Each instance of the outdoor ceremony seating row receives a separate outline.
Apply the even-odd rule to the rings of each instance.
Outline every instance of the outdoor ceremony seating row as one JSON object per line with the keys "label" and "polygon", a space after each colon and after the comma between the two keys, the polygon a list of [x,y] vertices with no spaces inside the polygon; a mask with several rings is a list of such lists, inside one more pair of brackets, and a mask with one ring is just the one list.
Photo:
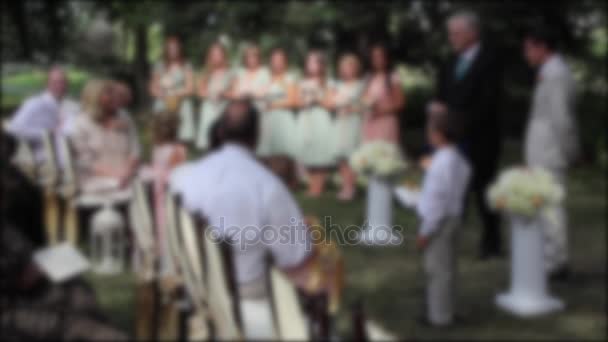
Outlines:
{"label": "outdoor ceremony seating row", "polygon": [[[176,266],[178,288],[182,289],[182,293],[192,309],[187,315],[182,313],[182,321],[177,325],[190,327],[185,335],[179,336],[180,340],[194,338],[191,332],[196,332],[196,338],[241,339],[253,336],[264,336],[281,339],[309,339],[307,319],[301,309],[297,292],[293,286],[279,270],[269,265],[268,280],[270,300],[260,302],[240,298],[231,257],[231,246],[226,242],[217,241],[205,233],[206,225],[204,218],[187,212],[182,206],[178,195],[167,198],[167,235],[171,257]],[[150,235],[151,208],[145,187],[139,179],[133,184],[134,194],[130,209],[132,224],[137,245],[136,249],[142,254],[144,260],[149,260],[150,243],[142,235]],[[150,268],[150,261],[138,273],[145,276],[137,277],[143,281],[161,281],[162,276]],[[156,280],[149,279],[151,274],[156,274]],[[158,336],[160,332],[156,331],[151,336]],[[255,315],[245,314],[254,311]]]}

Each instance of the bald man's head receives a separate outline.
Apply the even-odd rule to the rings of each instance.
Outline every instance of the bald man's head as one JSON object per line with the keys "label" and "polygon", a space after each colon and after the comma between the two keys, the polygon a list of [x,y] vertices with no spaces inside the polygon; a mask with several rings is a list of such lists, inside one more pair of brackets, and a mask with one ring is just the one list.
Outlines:
{"label": "bald man's head", "polygon": [[61,67],[55,66],[49,70],[48,74],[47,85],[47,89],[55,98],[60,99],[64,97],[67,91],[68,86],[68,82],[66,74],[64,70]]}
{"label": "bald man's head", "polygon": [[256,145],[258,136],[258,113],[251,101],[245,100],[238,100],[230,103],[223,114],[218,128],[221,141],[223,142],[231,142],[245,145],[253,149]]}

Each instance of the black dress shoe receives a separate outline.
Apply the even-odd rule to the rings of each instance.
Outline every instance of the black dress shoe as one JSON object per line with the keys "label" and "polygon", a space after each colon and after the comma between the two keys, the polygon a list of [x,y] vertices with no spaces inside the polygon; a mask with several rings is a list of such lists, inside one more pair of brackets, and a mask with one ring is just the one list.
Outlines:
{"label": "black dress shoe", "polygon": [[563,266],[559,268],[551,272],[550,271],[549,278],[550,282],[565,282],[569,280],[571,276],[571,272],[568,266]]}

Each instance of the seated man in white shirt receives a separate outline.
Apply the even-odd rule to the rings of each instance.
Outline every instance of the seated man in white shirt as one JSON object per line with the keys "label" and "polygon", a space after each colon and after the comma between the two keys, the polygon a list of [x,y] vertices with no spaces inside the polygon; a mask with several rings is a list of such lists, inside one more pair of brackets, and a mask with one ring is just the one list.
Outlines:
{"label": "seated man in white shirt", "polygon": [[471,172],[469,164],[454,145],[456,138],[457,127],[446,111],[430,112],[427,133],[429,143],[436,149],[426,172],[417,208],[421,223],[417,240],[417,247],[423,252],[423,265],[426,276],[426,317],[425,322],[437,326],[443,326],[452,323],[453,313],[454,278],[456,273],[456,238],[460,223],[464,199]]}
{"label": "seated man in white shirt", "polygon": [[267,254],[271,254],[275,265],[284,271],[297,286],[305,289],[308,279],[306,270],[313,258],[312,245],[303,217],[297,204],[284,183],[268,169],[256,159],[254,153],[256,145],[259,120],[256,110],[248,101],[235,101],[229,105],[219,122],[218,133],[221,137],[222,145],[199,161],[177,169],[172,176],[170,184],[173,191],[181,193],[185,207],[191,211],[200,213],[207,218],[210,228],[216,230],[221,236],[228,237],[233,241],[233,257],[235,264],[236,279],[239,285],[241,298],[257,298],[266,296],[264,281]]}
{"label": "seated man in white shirt", "polygon": [[78,111],[78,107],[76,103],[65,99],[68,86],[68,81],[64,70],[59,67],[53,67],[49,70],[46,90],[42,93],[29,98],[20,106],[11,119],[8,124],[7,131],[23,141],[27,142],[32,147],[37,162],[44,162],[44,155],[42,145],[42,137],[44,132],[49,131],[57,132],[61,130],[62,122],[69,116]]}

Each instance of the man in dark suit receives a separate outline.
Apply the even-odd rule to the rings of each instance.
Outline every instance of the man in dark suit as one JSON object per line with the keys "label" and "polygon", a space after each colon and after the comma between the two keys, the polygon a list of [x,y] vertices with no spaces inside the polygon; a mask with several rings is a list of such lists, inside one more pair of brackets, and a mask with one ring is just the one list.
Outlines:
{"label": "man in dark suit", "polygon": [[473,166],[473,177],[471,181],[470,197],[475,201],[483,224],[483,231],[480,246],[480,258],[485,259],[501,255],[500,220],[498,214],[489,208],[486,201],[486,189],[495,176],[499,160],[501,135],[498,108],[502,85],[502,68],[498,57],[486,44],[481,42],[479,36],[479,19],[473,12],[461,11],[450,16],[447,22],[449,41],[454,54],[439,72],[437,99],[430,104],[431,107],[446,107],[450,112],[459,113],[463,139],[459,144]]}

